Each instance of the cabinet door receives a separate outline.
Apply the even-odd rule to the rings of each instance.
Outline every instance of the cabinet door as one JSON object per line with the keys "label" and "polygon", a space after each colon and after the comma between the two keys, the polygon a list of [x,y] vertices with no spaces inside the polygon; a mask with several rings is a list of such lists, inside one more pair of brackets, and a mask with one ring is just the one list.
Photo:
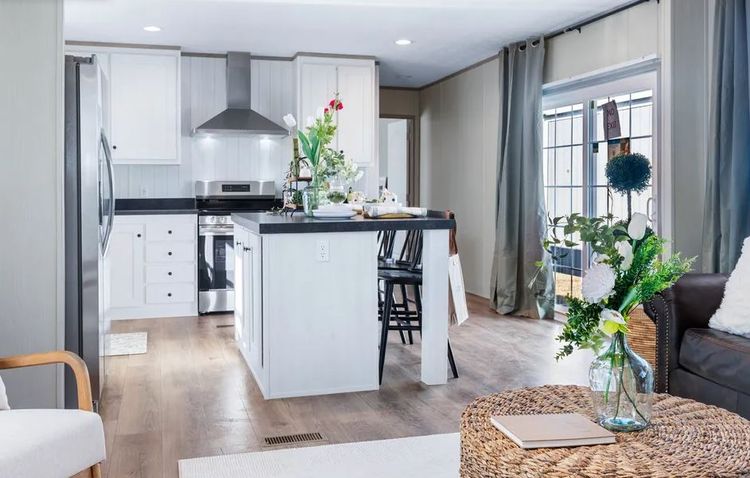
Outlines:
{"label": "cabinet door", "polygon": [[179,119],[178,102],[179,86],[179,56],[167,54],[111,53],[110,58],[110,83],[111,125],[113,161],[125,163],[178,163],[178,141]]}
{"label": "cabinet door", "polygon": [[338,149],[343,150],[346,156],[361,165],[369,165],[374,163],[375,111],[374,64],[365,64],[361,65],[342,65],[338,67],[338,88],[344,107],[338,114]]}
{"label": "cabinet door", "polygon": [[234,259],[235,279],[234,285],[235,289],[234,320],[235,318],[235,339],[242,351],[246,351],[248,345],[247,334],[244,325],[244,312],[246,305],[244,294],[245,288],[245,255],[243,249],[247,234],[243,229],[235,226],[234,233],[234,249],[235,257]]}
{"label": "cabinet door", "polygon": [[[299,115],[298,119],[301,129],[305,127],[308,117],[315,117],[317,108],[326,107],[337,91],[337,75],[336,66],[333,64],[304,63],[301,68],[300,83]],[[337,148],[336,139],[330,147]]]}
{"label": "cabinet door", "polygon": [[125,307],[135,307],[145,305],[144,292],[145,281],[144,274],[144,263],[145,249],[144,242],[145,224],[119,224],[115,222],[111,237],[110,250],[107,257],[107,269],[109,273],[107,283],[109,290],[109,304],[110,308]]}
{"label": "cabinet door", "polygon": [[248,234],[246,254],[247,265],[246,270],[246,289],[249,295],[246,309],[247,327],[250,334],[250,359],[257,371],[264,367],[263,358],[263,314],[262,261],[261,236],[253,234]]}

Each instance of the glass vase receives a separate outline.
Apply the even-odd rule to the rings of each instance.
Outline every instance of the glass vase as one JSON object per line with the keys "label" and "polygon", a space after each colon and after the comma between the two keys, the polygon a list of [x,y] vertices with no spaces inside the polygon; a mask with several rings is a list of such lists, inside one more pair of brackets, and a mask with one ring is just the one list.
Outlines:
{"label": "glass vase", "polygon": [[335,177],[329,181],[329,188],[327,192],[327,198],[331,203],[336,204],[340,204],[344,202],[347,198],[347,188],[348,186],[345,181],[339,178],[340,177]]}
{"label": "glass vase", "polygon": [[319,208],[320,203],[321,189],[317,186],[313,186],[311,185],[304,189],[302,193],[302,198],[303,208],[305,215],[309,217],[313,217],[313,211]]}
{"label": "glass vase", "polygon": [[606,429],[617,432],[628,432],[641,430],[648,426],[651,417],[654,381],[654,376],[652,368],[647,361],[630,349],[625,333],[618,332],[614,334],[609,348],[594,360],[590,367],[589,378],[593,403],[598,423]]}

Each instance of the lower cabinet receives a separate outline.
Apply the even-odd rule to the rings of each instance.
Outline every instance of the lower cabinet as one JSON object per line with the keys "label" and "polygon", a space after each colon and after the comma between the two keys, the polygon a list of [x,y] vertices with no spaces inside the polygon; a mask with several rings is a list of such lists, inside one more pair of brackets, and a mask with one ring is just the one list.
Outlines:
{"label": "lower cabinet", "polygon": [[238,345],[260,388],[265,392],[267,381],[267,371],[264,346],[265,342],[264,337],[263,263],[262,237],[243,229],[235,226],[235,332]]}
{"label": "lower cabinet", "polygon": [[104,262],[105,281],[108,307],[105,313],[109,320],[164,317],[192,316],[197,315],[197,284],[196,280],[197,258],[197,216],[193,214],[180,215],[124,215],[115,216],[110,247]]}

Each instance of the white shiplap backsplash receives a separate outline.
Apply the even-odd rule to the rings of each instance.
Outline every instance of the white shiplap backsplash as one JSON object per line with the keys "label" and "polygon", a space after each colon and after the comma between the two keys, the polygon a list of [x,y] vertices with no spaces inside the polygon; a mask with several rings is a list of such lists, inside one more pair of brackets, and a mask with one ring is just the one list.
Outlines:
{"label": "white shiplap backsplash", "polygon": [[[182,142],[181,165],[116,165],[116,195],[120,198],[163,197],[193,197],[195,180],[275,180],[279,196],[286,168],[291,157],[291,139],[287,136],[254,136],[238,137],[216,136],[190,136],[191,130],[226,108],[226,60],[221,58],[194,57],[182,56]],[[252,105],[253,109],[283,126],[282,116],[294,111],[293,86],[293,64],[289,61],[265,60],[252,60]]]}

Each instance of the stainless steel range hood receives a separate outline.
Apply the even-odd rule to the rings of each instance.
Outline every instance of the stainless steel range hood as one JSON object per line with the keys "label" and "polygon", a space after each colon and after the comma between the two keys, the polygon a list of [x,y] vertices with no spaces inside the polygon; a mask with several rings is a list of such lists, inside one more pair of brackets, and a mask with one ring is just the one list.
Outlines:
{"label": "stainless steel range hood", "polygon": [[227,90],[227,109],[212,118],[193,130],[193,134],[258,135],[288,135],[289,133],[285,128],[256,112],[251,109],[251,57],[250,53],[234,52],[227,52],[226,86]]}

